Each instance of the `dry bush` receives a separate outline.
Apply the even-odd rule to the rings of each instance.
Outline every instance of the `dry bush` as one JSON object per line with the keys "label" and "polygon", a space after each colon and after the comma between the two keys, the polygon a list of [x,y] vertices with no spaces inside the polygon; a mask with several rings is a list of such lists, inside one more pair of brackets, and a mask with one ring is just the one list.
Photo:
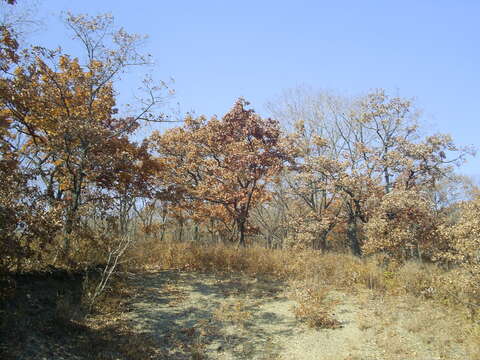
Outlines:
{"label": "dry bush", "polygon": [[[0,272],[14,272],[38,270],[43,264],[46,253],[45,249],[52,240],[59,229],[59,212],[48,205],[38,188],[30,184],[32,177],[22,169],[18,168],[15,158],[9,159],[4,153],[0,151],[0,254]],[[2,149],[2,142],[0,138],[0,150]]]}
{"label": "dry bush", "polygon": [[406,263],[400,267],[398,269],[394,274],[392,283],[394,283],[397,288],[403,290],[405,293],[424,298],[429,299],[433,298],[438,293],[437,290],[438,279],[442,271],[436,266],[432,264],[424,264],[412,261]]}
{"label": "dry bush", "polygon": [[337,302],[329,296],[329,289],[325,287],[308,287],[296,290],[295,298],[298,303],[298,305],[294,307],[293,311],[297,319],[306,323],[309,327],[318,329],[321,328],[327,328],[332,329],[341,327],[341,323],[336,319],[334,317],[332,313],[333,309]]}
{"label": "dry bush", "polygon": [[478,214],[480,213],[480,196],[473,200],[461,204],[458,219],[454,224],[444,224],[440,229],[443,237],[447,239],[450,249],[439,256],[444,260],[451,264],[455,264],[457,268],[454,273],[455,279],[449,279],[451,283],[455,285],[452,289],[459,301],[464,303],[470,310],[473,318],[480,309],[480,218]]}
{"label": "dry bush", "polygon": [[372,213],[371,217],[365,227],[367,239],[364,244],[363,249],[366,254],[384,253],[393,261],[401,262],[411,258],[431,257],[432,246],[438,242],[437,231],[438,218],[434,212],[434,203],[416,191],[407,191],[395,190],[383,197],[379,205]]}
{"label": "dry bush", "polygon": [[385,272],[386,276],[385,282],[387,291],[392,294],[402,295],[412,295],[423,300],[431,300],[441,305],[445,305],[464,313],[470,319],[478,322],[478,298],[475,291],[475,287],[472,288],[473,281],[464,281],[472,275],[461,267],[448,270],[433,264],[410,261],[403,264],[391,272]]}
{"label": "dry bush", "polygon": [[176,269],[202,271],[236,272],[254,275],[267,275],[282,279],[293,279],[302,280],[314,278],[323,284],[334,284],[338,286],[348,287],[359,282],[372,289],[380,289],[384,287],[382,278],[383,272],[376,264],[376,258],[363,259],[347,254],[323,253],[319,251],[305,250],[291,250],[271,249],[255,246],[248,248],[239,248],[225,244],[207,245],[196,244],[189,242],[141,242],[128,252],[127,256],[137,269]]}

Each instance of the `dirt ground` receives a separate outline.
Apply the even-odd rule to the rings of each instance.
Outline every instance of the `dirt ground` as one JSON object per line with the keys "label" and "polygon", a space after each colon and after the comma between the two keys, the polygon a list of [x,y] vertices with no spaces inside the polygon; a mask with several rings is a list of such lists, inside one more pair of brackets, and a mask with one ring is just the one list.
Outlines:
{"label": "dirt ground", "polygon": [[[81,280],[61,275],[58,279],[29,277],[17,281],[17,294],[0,314],[3,321],[0,334],[0,359],[24,360],[39,359],[145,360],[152,359],[269,359],[402,360],[406,359],[431,360],[480,360],[480,336],[468,332],[459,313],[424,299],[402,295],[384,295],[370,290],[340,289],[329,288],[330,313],[341,325],[333,329],[312,329],[295,317],[294,307],[298,306],[296,291],[312,284],[296,284],[231,274],[207,274],[173,271],[152,272],[132,274],[128,283],[128,296],[117,295],[114,299],[121,299],[121,308],[75,320],[75,302],[79,296]],[[71,284],[71,289],[65,289],[66,284]]]}
{"label": "dirt ground", "polygon": [[312,329],[299,322],[292,311],[296,303],[291,297],[291,288],[286,283],[243,277],[166,271],[143,276],[135,281],[138,292],[125,319],[136,332],[150,335],[159,346],[155,357],[173,359],[343,359],[347,360],[400,359],[420,359],[424,360],[447,359],[479,359],[478,355],[463,342],[462,329],[451,325],[456,323],[453,315],[409,298],[383,298],[368,291],[351,293],[331,290],[337,304],[334,309],[334,317],[340,321],[341,327],[334,329]]}

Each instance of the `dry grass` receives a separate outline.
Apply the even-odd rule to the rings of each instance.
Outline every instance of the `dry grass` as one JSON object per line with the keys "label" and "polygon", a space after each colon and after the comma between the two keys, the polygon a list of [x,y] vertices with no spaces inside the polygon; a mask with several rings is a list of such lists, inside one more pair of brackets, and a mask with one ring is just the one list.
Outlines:
{"label": "dry grass", "polygon": [[340,323],[333,315],[333,309],[338,302],[331,297],[329,293],[329,289],[325,287],[318,288],[309,288],[299,289],[296,291],[295,298],[298,304],[293,310],[296,317],[299,320],[306,323],[309,327],[318,329],[323,328],[334,329],[342,326]]}
{"label": "dry grass", "polygon": [[388,295],[381,301],[376,301],[372,299],[362,307],[362,315],[364,323],[368,322],[369,328],[373,329],[377,346],[383,350],[385,359],[426,358],[457,359],[478,359],[473,350],[480,339],[470,332],[475,329],[475,325],[467,321],[458,311],[413,295]]}
{"label": "dry grass", "polygon": [[[370,299],[365,302],[378,304],[377,308],[358,316],[359,329],[378,333],[379,343],[389,350],[392,358],[402,358],[410,354],[412,348],[403,343],[389,344],[389,336],[385,336],[384,329],[401,324],[407,336],[413,336],[427,345],[434,344],[447,350],[452,348],[451,342],[460,343],[468,350],[471,359],[478,359],[480,352],[480,323],[467,305],[479,299],[472,299],[454,282],[459,270],[446,271],[434,265],[410,262],[401,266],[383,267],[381,259],[373,257],[361,259],[348,254],[307,251],[271,250],[260,247],[240,248],[224,245],[196,245],[191,243],[157,242],[140,244],[127,255],[131,271],[178,269],[205,272],[217,272],[243,274],[250,276],[286,280],[300,284],[295,295],[298,305],[294,311],[297,318],[314,328],[334,328],[340,325],[333,315],[333,309],[336,304],[332,290],[340,290],[358,294],[371,293]],[[122,299],[128,298],[128,289],[121,281],[112,283],[108,291],[97,304],[95,322],[82,322],[78,299],[80,288],[75,294],[75,299],[70,293],[51,294],[54,299],[52,315],[59,327],[80,327],[92,335],[86,348],[117,348],[123,354],[134,354],[138,348],[153,349],[148,339],[141,336],[113,336],[110,340],[110,334],[128,334],[128,329],[114,318],[121,313]],[[218,320],[225,322],[242,323],[249,320],[249,307],[244,303],[227,303],[217,311]],[[203,350],[200,345],[191,346],[192,358],[202,359]],[[179,296],[177,301],[183,301],[186,295],[176,291],[173,283],[168,291]],[[413,309],[430,307],[436,309],[429,312],[417,313]],[[443,308],[455,315],[442,316]],[[3,322],[1,328],[6,329],[11,322]],[[389,299],[389,305],[384,304],[384,299]],[[444,339],[445,332],[450,334]],[[25,299],[26,304],[32,301]]]}
{"label": "dry grass", "polygon": [[129,257],[137,269],[148,270],[171,269],[188,270],[204,272],[232,272],[258,276],[269,276],[279,279],[311,280],[313,277],[317,283],[330,284],[347,288],[354,284],[362,284],[371,289],[385,289],[384,273],[376,264],[375,258],[367,261],[347,254],[322,253],[314,250],[297,251],[266,249],[262,247],[239,248],[222,244],[214,245],[197,245],[187,242],[182,243],[174,242],[155,242],[140,244],[130,252]]}
{"label": "dry grass", "polygon": [[[238,248],[221,244],[215,245],[196,245],[191,243],[159,242],[137,247],[129,256],[139,269],[178,269],[205,272],[234,272],[256,277],[262,276],[303,283],[303,296],[297,296],[299,305],[295,311],[302,320],[315,327],[334,327],[338,325],[330,315],[332,304],[328,304],[328,288],[332,289],[353,292],[363,289],[374,293],[375,302],[386,296],[397,299],[400,305],[409,299],[416,299],[417,304],[406,305],[409,311],[419,304],[428,302],[440,308],[444,307],[458,314],[455,326],[460,322],[466,343],[473,349],[478,349],[479,318],[472,317],[472,312],[467,305],[478,300],[456,288],[455,280],[458,270],[446,271],[433,264],[423,264],[409,261],[403,265],[382,266],[382,259],[374,257],[360,259],[349,254],[335,253],[321,253],[317,251],[305,251],[273,250],[260,247]],[[427,325],[424,320],[419,318],[408,325],[411,330],[420,329]],[[373,318],[365,318],[360,326],[366,330],[372,327]],[[397,321],[393,315],[386,318],[392,322]],[[448,328],[448,324],[444,320],[441,325]]]}
{"label": "dry grass", "polygon": [[377,257],[359,258],[349,254],[335,253],[324,253],[312,250],[300,251],[269,249],[261,247],[238,248],[221,244],[215,245],[198,245],[187,242],[153,242],[146,244],[141,244],[131,251],[129,258],[137,269],[175,269],[210,272],[240,273],[257,277],[266,276],[278,279],[302,281],[321,286],[332,286],[338,289],[351,290],[366,288],[378,292],[399,295],[411,294],[424,300],[434,300],[446,305],[459,306],[465,305],[465,309],[469,309],[468,304],[473,304],[479,301],[473,295],[462,291],[455,283],[459,270],[447,271],[433,264],[423,264],[410,261],[400,266],[394,265],[389,267],[381,266],[382,259]]}
{"label": "dry grass", "polygon": [[232,246],[219,245],[207,246],[195,245],[191,243],[166,242],[162,243],[155,242],[151,244],[140,244],[130,252],[130,257],[137,266],[144,269],[176,269],[197,271],[204,272],[233,272],[250,274],[269,275],[273,275],[277,277],[282,277],[289,276],[292,271],[292,267],[291,259],[286,252],[273,250],[268,253],[263,249],[259,247],[247,248],[236,248]]}
{"label": "dry grass", "polygon": [[248,306],[244,300],[238,300],[233,302],[226,302],[222,304],[215,310],[214,315],[214,319],[221,322],[229,322],[239,326],[244,327],[253,316],[252,312],[248,310]]}

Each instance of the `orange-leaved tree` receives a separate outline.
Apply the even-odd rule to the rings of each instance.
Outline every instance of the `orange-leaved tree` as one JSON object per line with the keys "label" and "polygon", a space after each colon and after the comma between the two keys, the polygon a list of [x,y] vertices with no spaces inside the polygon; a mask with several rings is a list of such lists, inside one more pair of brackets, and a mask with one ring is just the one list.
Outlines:
{"label": "orange-leaved tree", "polygon": [[170,194],[175,195],[178,206],[198,210],[193,212],[208,217],[209,209],[213,206],[216,216],[222,217],[224,222],[230,222],[234,224],[239,245],[245,245],[245,236],[249,229],[249,214],[253,207],[269,198],[268,185],[272,178],[281,171],[287,161],[291,159],[292,154],[277,122],[271,119],[263,119],[252,110],[247,108],[248,103],[240,98],[230,111],[220,119],[214,117],[207,121],[204,117],[195,118],[187,117],[184,126],[172,129],[162,135],[155,133],[151,138],[158,156],[161,181]]}
{"label": "orange-leaved tree", "polygon": [[[153,120],[152,107],[158,100],[152,91],[148,100],[135,116],[118,116],[114,84],[128,66],[146,64],[146,59],[137,53],[138,36],[128,34],[122,29],[114,32],[112,19],[109,15],[93,17],[68,15],[67,24],[84,47],[87,60],[82,64],[80,60],[61,53],[40,48],[30,49],[21,59],[11,58],[18,64],[2,79],[0,91],[0,111],[2,122],[7,123],[16,141],[9,141],[23,167],[34,169],[37,183],[41,183],[41,187],[52,208],[62,207],[63,216],[62,225],[64,237],[64,252],[68,253],[73,232],[82,215],[82,209],[98,200],[99,189],[112,190],[112,184],[121,184],[123,180],[112,178],[123,176],[126,171],[138,172],[138,168],[123,165],[124,171],[111,173],[108,180],[104,170],[128,162],[145,160],[145,150],[135,149],[136,145],[129,140],[129,136],[138,128],[142,119]],[[106,202],[98,201],[99,205]]]}
{"label": "orange-leaved tree", "polygon": [[17,151],[16,145],[20,141],[18,134],[15,130],[15,124],[8,111],[4,106],[4,100],[11,95],[8,90],[12,69],[21,61],[18,52],[19,44],[16,38],[14,29],[5,25],[0,25],[0,251],[2,255],[0,261],[0,273],[5,271],[18,270],[26,264],[32,265],[41,259],[37,255],[49,243],[59,227],[59,213],[57,208],[49,208],[46,203],[41,191],[32,181],[36,175],[35,170],[21,165],[21,156]]}

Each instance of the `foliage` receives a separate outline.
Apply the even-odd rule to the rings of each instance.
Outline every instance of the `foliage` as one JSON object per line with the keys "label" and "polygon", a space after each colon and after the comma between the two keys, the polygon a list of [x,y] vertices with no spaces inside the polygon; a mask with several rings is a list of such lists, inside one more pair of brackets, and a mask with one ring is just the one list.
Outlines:
{"label": "foliage", "polygon": [[479,251],[480,247],[480,239],[479,235],[480,223],[480,219],[478,215],[480,210],[480,197],[476,197],[474,200],[464,202],[460,207],[461,209],[458,220],[452,225],[445,224],[442,228],[443,235],[447,237],[452,250],[449,255],[451,260],[470,268],[474,272],[479,272],[480,268],[480,255]]}
{"label": "foliage", "polygon": [[15,160],[11,158],[6,158],[4,153],[4,157],[0,159],[0,176],[1,180],[0,193],[0,250],[2,254],[0,261],[0,272],[17,271],[41,264],[46,246],[51,243],[56,232],[60,227],[59,211],[55,208],[49,208],[45,199],[41,194],[38,189],[28,184],[28,176],[20,171]]}
{"label": "foliage", "polygon": [[[60,230],[63,235],[62,258],[70,262],[77,249],[71,249],[73,240],[93,231],[84,227],[97,215],[111,220],[109,213],[117,207],[121,207],[118,225],[109,226],[111,235],[126,231],[126,214],[137,197],[148,196],[148,178],[154,164],[150,160],[146,145],[140,146],[128,139],[139,126],[142,119],[153,120],[152,107],[158,99],[152,94],[150,103],[144,103],[139,115],[122,117],[118,116],[114,83],[128,66],[144,64],[146,60],[137,52],[138,36],[130,35],[123,30],[113,31],[113,19],[109,16],[88,17],[69,14],[66,19],[67,26],[73,31],[75,38],[83,43],[88,61],[82,65],[79,60],[61,52],[35,47],[25,51],[19,56],[14,52],[19,45],[4,30],[2,45],[2,63],[5,73],[1,80],[0,97],[0,112],[2,124],[2,158],[15,158],[17,172],[22,174],[24,187],[33,188],[28,183],[34,184],[38,194],[33,198],[32,192],[25,190],[19,201],[38,205],[45,212],[56,212],[61,216],[51,219],[50,237]],[[18,224],[29,220],[19,218],[9,225],[15,229]],[[43,204],[36,199],[41,195]]]}
{"label": "foliage", "polygon": [[168,192],[175,197],[174,205],[176,209],[192,212],[191,217],[198,223],[212,218],[228,226],[232,224],[237,231],[239,244],[245,245],[245,233],[253,230],[248,223],[251,208],[269,199],[268,187],[269,181],[282,170],[285,162],[289,160],[290,155],[277,123],[270,119],[262,119],[251,110],[246,108],[247,102],[240,99],[222,119],[213,118],[208,121],[202,117],[195,119],[187,116],[184,128],[176,128],[168,131],[163,135],[156,133],[152,135],[153,146],[158,155],[159,179]]}
{"label": "foliage", "polygon": [[372,212],[369,221],[366,225],[366,241],[363,248],[366,255],[380,252],[384,253],[394,260],[399,261],[414,257],[421,258],[430,258],[435,251],[440,249],[437,230],[439,219],[433,208],[433,203],[417,192],[405,190],[394,190],[384,196]]}
{"label": "foliage", "polygon": [[[417,113],[411,100],[390,96],[383,90],[376,90],[357,98],[347,98],[324,92],[317,94],[302,88],[285,94],[278,104],[270,104],[273,113],[283,119],[288,130],[293,130],[294,143],[297,150],[297,162],[293,172],[284,176],[285,195],[283,202],[289,204],[286,215],[292,226],[288,229],[287,243],[294,246],[311,247],[324,250],[331,246],[328,242],[340,230],[354,254],[360,255],[362,243],[365,239],[365,229],[382,198],[393,191],[405,191],[396,195],[416,193],[423,199],[423,193],[437,194],[437,185],[453,172],[453,165],[460,165],[471,149],[456,147],[449,135],[437,134],[422,138]],[[369,224],[370,231],[374,225]]]}
{"label": "foliage", "polygon": [[[344,289],[367,288],[382,294],[404,293],[468,309],[475,320],[480,306],[480,197],[474,182],[453,173],[473,150],[457,146],[448,134],[424,134],[414,102],[379,89],[354,98],[327,93],[315,94],[305,89],[286,93],[278,104],[270,104],[274,116],[284,122],[259,116],[242,98],[221,118],[185,117],[181,126],[151,133],[142,142],[137,135],[144,122],[165,122],[165,117],[156,111],[162,89],[145,82],[146,97],[122,111],[119,107],[118,83],[131,66],[147,65],[151,60],[139,52],[143,37],[115,28],[112,16],[67,15],[64,22],[84,51],[74,55],[55,50],[21,44],[18,30],[12,25],[0,25],[0,253],[0,276],[31,270],[52,270],[52,265],[74,271],[82,270],[84,293],[73,298],[59,294],[56,303],[57,318],[67,323],[82,298],[92,311],[120,267],[233,272],[316,283],[298,290],[296,316],[315,328],[335,328],[341,325],[332,315],[334,302],[327,288],[333,286]],[[249,317],[242,304],[218,309],[235,321]],[[343,250],[345,243],[354,255],[326,253],[334,248]],[[228,240],[241,248],[224,245]],[[12,5],[16,0],[3,0]]]}
{"label": "foliage", "polygon": [[459,266],[454,278],[449,281],[454,289],[450,290],[457,295],[457,300],[466,304],[471,309],[472,314],[476,314],[480,307],[479,297],[480,293],[480,220],[479,216],[480,206],[480,197],[477,196],[474,200],[463,202],[460,206],[459,218],[454,224],[443,223],[439,229],[443,237],[447,240],[449,247],[447,251],[440,253],[438,257],[442,261]]}

